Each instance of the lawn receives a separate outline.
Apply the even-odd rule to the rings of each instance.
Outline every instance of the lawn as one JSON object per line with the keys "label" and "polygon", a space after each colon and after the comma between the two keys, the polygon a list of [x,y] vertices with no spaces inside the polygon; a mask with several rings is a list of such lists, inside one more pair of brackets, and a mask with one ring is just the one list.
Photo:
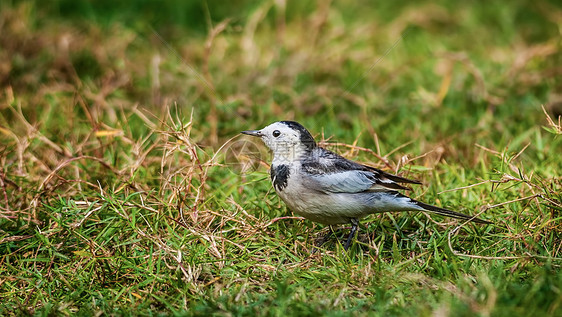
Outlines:
{"label": "lawn", "polygon": [[[143,1],[3,1],[0,5],[0,299],[0,316],[49,315],[312,316],[562,316],[562,66],[562,6],[555,1],[466,2],[312,1]],[[424,183],[408,193],[413,198],[492,221],[492,225],[481,225],[419,212],[373,214],[361,220],[360,234],[346,253],[342,246],[350,226],[335,227],[337,235],[318,248],[314,247],[331,228],[297,217],[276,195],[269,178],[270,155],[262,143],[238,133],[281,120],[295,120],[305,125],[323,146],[344,156]]]}

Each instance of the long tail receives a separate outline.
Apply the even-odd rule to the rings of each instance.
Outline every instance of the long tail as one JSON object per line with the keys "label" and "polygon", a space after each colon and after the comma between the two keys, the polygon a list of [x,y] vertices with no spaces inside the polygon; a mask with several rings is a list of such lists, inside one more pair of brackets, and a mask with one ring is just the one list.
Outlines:
{"label": "long tail", "polygon": [[411,199],[413,203],[424,209],[441,215],[455,218],[460,219],[467,220],[482,224],[493,224],[491,222],[477,218],[476,217],[457,212],[442,208],[427,204]]}

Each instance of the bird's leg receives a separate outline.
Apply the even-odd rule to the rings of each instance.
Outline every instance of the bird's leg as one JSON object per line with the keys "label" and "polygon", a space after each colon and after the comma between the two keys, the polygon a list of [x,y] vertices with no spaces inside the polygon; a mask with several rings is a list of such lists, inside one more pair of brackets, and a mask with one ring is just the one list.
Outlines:
{"label": "bird's leg", "polygon": [[353,239],[358,229],[358,223],[357,219],[353,218],[349,220],[351,221],[352,226],[351,231],[349,235],[345,245],[344,248],[346,251],[350,247],[352,239]]}
{"label": "bird's leg", "polygon": [[328,233],[327,233],[321,238],[320,238],[318,242],[316,242],[314,247],[312,251],[312,254],[316,253],[320,247],[321,247],[329,240],[331,236],[335,233],[333,228],[330,224]]}
{"label": "bird's leg", "polygon": [[332,235],[334,235],[335,232],[332,226],[330,224],[329,228],[329,232],[323,236],[321,240],[321,244],[318,246],[321,246],[330,239]]}

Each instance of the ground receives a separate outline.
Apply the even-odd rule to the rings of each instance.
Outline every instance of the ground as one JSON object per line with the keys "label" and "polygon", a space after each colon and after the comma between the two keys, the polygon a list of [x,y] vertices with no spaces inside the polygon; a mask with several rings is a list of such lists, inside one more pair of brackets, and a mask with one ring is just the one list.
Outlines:
{"label": "ground", "polygon": [[[562,8],[556,1],[466,2],[269,1],[76,1],[7,1],[0,3],[0,283],[0,315],[285,315],[517,316],[562,315],[562,129],[559,118],[562,113]],[[349,158],[422,182],[408,193],[416,199],[492,221],[493,225],[479,225],[423,213],[384,213],[362,218],[360,233],[348,253],[341,246],[350,226],[335,227],[337,234],[316,250],[315,246],[330,229],[293,215],[273,192],[268,172],[270,156],[260,141],[239,135],[240,131],[260,128],[277,120],[295,120],[305,125],[322,145]]]}

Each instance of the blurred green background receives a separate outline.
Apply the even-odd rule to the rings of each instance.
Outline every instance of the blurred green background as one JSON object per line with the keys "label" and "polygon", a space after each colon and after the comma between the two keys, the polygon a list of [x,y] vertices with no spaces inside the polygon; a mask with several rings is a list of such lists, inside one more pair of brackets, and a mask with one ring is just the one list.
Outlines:
{"label": "blurred green background", "polygon": [[[0,6],[0,289],[2,315],[313,315],[397,315],[448,316],[561,315],[561,235],[562,101],[562,5],[557,1],[285,1],[52,1],[1,1]],[[415,213],[388,213],[365,218],[357,243],[346,254],[335,239],[318,253],[311,253],[316,240],[329,228],[295,218],[273,192],[267,173],[269,159],[260,143],[258,160],[249,156],[239,131],[259,128],[278,120],[299,120],[325,146],[346,156],[425,183],[410,193],[415,198],[493,221],[494,226],[464,226],[452,220]],[[245,170],[245,162],[252,161],[257,170]]]}

